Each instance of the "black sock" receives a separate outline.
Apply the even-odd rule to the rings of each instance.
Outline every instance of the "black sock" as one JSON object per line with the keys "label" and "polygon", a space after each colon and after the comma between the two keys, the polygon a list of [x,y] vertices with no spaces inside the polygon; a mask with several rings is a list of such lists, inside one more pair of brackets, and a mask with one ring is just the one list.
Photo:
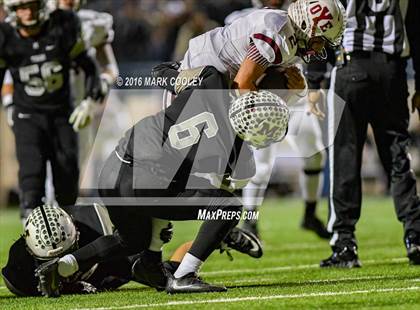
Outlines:
{"label": "black sock", "polygon": [[317,202],[316,201],[312,202],[305,201],[305,212],[304,216],[307,217],[313,217],[315,214]]}
{"label": "black sock", "polygon": [[220,244],[228,233],[237,223],[237,221],[219,220],[210,220],[204,222],[201,226],[199,231],[195,239],[189,252],[196,257],[202,261],[205,261],[210,255]]}

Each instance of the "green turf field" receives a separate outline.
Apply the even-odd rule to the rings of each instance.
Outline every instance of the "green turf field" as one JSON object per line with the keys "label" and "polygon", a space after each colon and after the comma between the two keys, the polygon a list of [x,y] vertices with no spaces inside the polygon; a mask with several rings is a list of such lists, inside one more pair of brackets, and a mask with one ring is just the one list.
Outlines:
{"label": "green turf field", "polygon": [[[213,294],[179,295],[171,296],[134,283],[125,286],[116,292],[85,296],[67,296],[57,299],[35,298],[14,298],[0,281],[0,309],[123,309],[156,308],[209,309],[213,308],[272,309],[286,308],[291,309],[359,309],[363,308],[420,309],[420,267],[408,266],[402,241],[402,228],[396,219],[390,198],[366,198],[364,204],[361,221],[358,226],[359,250],[363,265],[362,269],[346,270],[327,270],[317,267],[318,262],[330,254],[327,243],[318,239],[310,233],[300,230],[298,224],[302,211],[301,202],[295,199],[267,200],[260,212],[262,233],[265,249],[263,258],[256,260],[234,252],[234,262],[229,261],[226,255],[213,254],[202,271],[203,278],[213,283],[224,283],[229,289],[227,293]],[[0,263],[4,266],[8,245],[18,236],[20,227],[16,211],[0,211]],[[197,223],[180,223],[175,225],[175,239],[165,248],[167,256],[178,245],[187,240],[187,236],[193,236],[197,228]],[[324,201],[322,211],[327,212]]]}

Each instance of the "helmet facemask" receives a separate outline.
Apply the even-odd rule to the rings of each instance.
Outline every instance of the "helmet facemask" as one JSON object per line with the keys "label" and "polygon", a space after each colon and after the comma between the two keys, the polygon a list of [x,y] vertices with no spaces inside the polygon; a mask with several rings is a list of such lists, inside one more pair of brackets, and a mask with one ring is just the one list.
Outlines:
{"label": "helmet facemask", "polygon": [[[288,11],[289,16],[294,28],[298,43],[298,55],[307,63],[313,59],[320,60],[325,60],[327,56],[325,45],[334,48],[338,47],[341,43],[342,36],[346,25],[346,16],[345,9],[338,0],[317,0],[313,1],[305,0],[298,0],[290,4]],[[316,50],[313,47],[314,40],[318,41],[322,40],[324,47]]]}

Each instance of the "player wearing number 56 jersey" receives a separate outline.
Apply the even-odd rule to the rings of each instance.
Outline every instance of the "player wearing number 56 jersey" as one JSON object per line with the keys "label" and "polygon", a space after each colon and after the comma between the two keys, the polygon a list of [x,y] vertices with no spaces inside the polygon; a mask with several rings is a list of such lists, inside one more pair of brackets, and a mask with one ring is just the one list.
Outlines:
{"label": "player wearing number 56 jersey", "polygon": [[74,204],[77,195],[78,179],[77,138],[68,120],[71,113],[71,101],[69,79],[70,68],[74,65],[79,67],[86,73],[86,96],[95,100],[99,98],[99,79],[96,64],[87,54],[80,33],[79,21],[74,13],[59,10],[49,13],[43,0],[5,0],[4,4],[8,15],[7,22],[0,23],[0,82],[2,82],[6,70],[10,71],[14,86],[13,101],[15,108],[12,118],[16,144],[16,152],[19,165],[19,179],[21,214],[23,218],[34,208],[43,202],[46,165],[47,159],[51,162],[58,203],[64,206]]}

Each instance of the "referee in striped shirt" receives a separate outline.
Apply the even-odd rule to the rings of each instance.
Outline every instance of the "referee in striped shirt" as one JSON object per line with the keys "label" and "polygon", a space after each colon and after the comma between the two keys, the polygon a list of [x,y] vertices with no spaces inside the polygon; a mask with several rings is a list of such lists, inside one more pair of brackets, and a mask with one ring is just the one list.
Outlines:
{"label": "referee in striped shirt", "polygon": [[330,242],[333,252],[331,256],[320,263],[320,267],[340,267],[349,268],[361,266],[357,252],[357,244],[355,236],[355,227],[360,217],[362,196],[361,192],[361,175],[362,153],[367,131],[368,123],[372,127],[380,159],[391,182],[391,191],[398,219],[403,223],[405,244],[410,264],[420,264],[420,202],[416,189],[416,179],[411,169],[407,148],[410,142],[408,131],[409,116],[407,79],[405,70],[407,58],[412,57],[416,74],[416,91],[412,103],[412,109],[420,111],[420,0],[348,0],[342,1],[346,8],[348,18],[343,40],[344,54],[342,63],[336,65],[335,93],[346,102],[333,145],[330,149],[330,158],[332,175],[330,193],[330,210],[328,228],[334,234]]}

